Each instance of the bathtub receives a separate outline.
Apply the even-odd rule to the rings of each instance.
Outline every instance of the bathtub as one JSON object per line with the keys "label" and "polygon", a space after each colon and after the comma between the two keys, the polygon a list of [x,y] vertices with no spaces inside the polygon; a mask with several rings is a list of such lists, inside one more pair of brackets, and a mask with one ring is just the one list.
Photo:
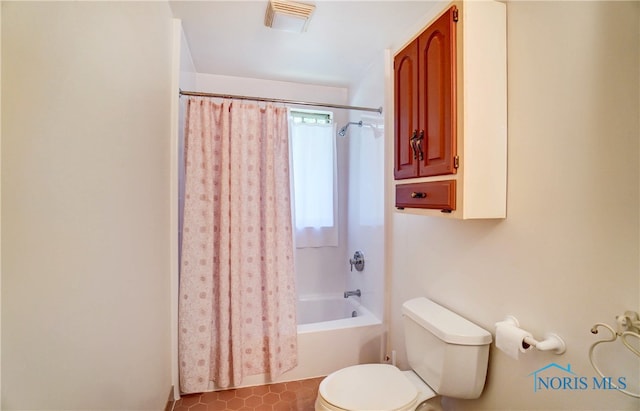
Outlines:
{"label": "bathtub", "polygon": [[328,375],[332,372],[351,365],[381,362],[384,355],[384,342],[385,336],[382,322],[358,302],[357,298],[351,297],[344,299],[342,295],[321,295],[319,296],[302,296],[298,302],[298,366],[284,373],[275,381],[269,381],[265,375],[246,376],[241,386],[250,386],[304,379]]}
{"label": "bathtub", "polygon": [[355,297],[345,298],[331,295],[327,296],[309,296],[299,299],[297,307],[298,328],[298,332],[312,331],[320,328],[322,329],[341,328],[355,326],[359,326],[376,323],[379,320],[357,301]]}

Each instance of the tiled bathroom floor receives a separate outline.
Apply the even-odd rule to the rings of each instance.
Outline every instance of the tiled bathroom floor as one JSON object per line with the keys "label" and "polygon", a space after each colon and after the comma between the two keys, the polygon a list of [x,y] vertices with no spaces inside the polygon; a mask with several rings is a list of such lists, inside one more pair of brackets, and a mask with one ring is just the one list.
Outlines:
{"label": "tiled bathroom floor", "polygon": [[314,404],[319,384],[324,377],[267,385],[196,394],[186,395],[176,402],[173,411],[310,411],[314,410]]}

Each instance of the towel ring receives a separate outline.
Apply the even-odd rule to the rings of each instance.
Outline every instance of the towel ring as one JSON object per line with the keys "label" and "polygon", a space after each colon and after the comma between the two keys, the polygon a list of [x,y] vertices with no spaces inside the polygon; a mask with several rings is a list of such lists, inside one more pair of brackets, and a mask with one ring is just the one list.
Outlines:
{"label": "towel ring", "polygon": [[[598,334],[598,327],[605,327],[611,334],[610,338],[603,339],[596,342],[589,348],[589,359],[592,366],[601,378],[606,378],[604,374],[594,362],[593,357],[594,350],[596,346],[602,343],[612,342],[616,340],[619,334],[610,326],[604,323],[597,323],[590,329],[593,334]],[[634,332],[628,331],[624,331],[620,336],[623,343],[626,347],[636,355],[640,356],[640,352],[633,347],[626,340],[628,334],[640,339],[640,335]],[[623,394],[636,398],[640,398],[640,395],[620,388],[611,381],[611,386]]]}
{"label": "towel ring", "polygon": [[640,335],[634,332],[628,331],[626,331],[622,333],[621,338],[622,341],[625,346],[631,351],[635,354],[640,357],[640,350],[637,349],[627,342],[626,337],[630,335],[638,339],[640,339]]}

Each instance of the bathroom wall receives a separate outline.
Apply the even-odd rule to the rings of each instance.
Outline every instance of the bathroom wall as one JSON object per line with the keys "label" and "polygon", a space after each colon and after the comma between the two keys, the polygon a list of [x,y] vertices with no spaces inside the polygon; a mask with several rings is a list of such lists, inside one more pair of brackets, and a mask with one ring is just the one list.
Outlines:
{"label": "bathroom wall", "polygon": [[[2,202],[1,198],[2,192],[1,186],[2,178],[1,174],[2,142],[2,110],[1,103],[2,99],[0,95],[0,234],[2,231],[1,223],[2,211],[1,213]],[[1,314],[2,306],[2,294],[1,290],[2,278],[2,261],[1,234],[0,237],[0,353],[2,352],[2,329],[1,324],[2,312]],[[1,87],[2,69],[2,43],[0,40],[0,85]],[[2,383],[2,372],[0,371],[0,408],[2,403],[2,389],[1,391]],[[0,5],[0,33],[2,33],[2,8]],[[0,354],[0,370],[2,369],[2,357]]]}
{"label": "bathroom wall", "polygon": [[165,2],[2,2],[2,386],[2,410],[108,410],[160,410],[165,406],[171,383],[169,224],[170,105],[176,94],[171,88],[171,14]]}
{"label": "bathroom wall", "polygon": [[[354,269],[347,276],[349,290],[362,289],[362,303],[379,318],[383,320],[384,314],[385,279],[384,226],[384,158],[385,154],[384,121],[386,113],[381,114],[354,110],[349,113],[351,122],[363,121],[364,127],[350,126],[346,137],[349,143],[348,214],[348,253],[350,259],[356,250],[362,251],[365,257],[365,267],[361,273]],[[360,81],[349,89],[350,104],[357,106],[372,107],[383,107],[385,96],[385,68],[388,64],[389,52],[380,50],[379,55],[363,69]]]}
{"label": "bathroom wall", "polygon": [[[331,293],[341,293],[345,291],[346,283],[345,273],[349,270],[346,242],[347,238],[347,222],[346,218],[347,202],[347,187],[346,183],[347,169],[347,151],[348,140],[338,138],[336,142],[338,149],[338,174],[346,177],[339,179],[339,220],[340,225],[339,238],[340,247],[302,248],[296,250],[297,289],[299,295]],[[196,76],[196,91],[262,97],[302,101],[321,102],[337,104],[347,104],[347,88],[321,86],[295,83],[199,73]],[[334,109],[335,121],[340,128],[347,120],[347,113],[343,110]],[[308,109],[313,107],[301,106],[301,108]]]}
{"label": "bathroom wall", "polygon": [[[172,386],[179,387],[178,351],[178,304],[180,247],[182,236],[181,232],[184,201],[184,173],[179,171],[184,169],[184,132],[186,120],[186,98],[180,98],[175,100],[177,107],[172,107],[172,116],[175,116],[177,110],[177,126],[172,124],[171,137],[171,210],[170,237],[172,242],[171,257],[171,309],[172,317],[170,327],[171,327],[172,355],[171,361],[172,367]],[[173,81],[179,84],[172,84],[172,90],[194,90],[196,81],[196,70],[186,37],[182,27],[182,22],[178,19],[173,19],[174,24]],[[177,388],[173,391],[175,398],[180,398]]]}
{"label": "bathroom wall", "polygon": [[[600,337],[588,332],[595,322],[614,323],[614,317],[626,310],[640,310],[639,221],[639,140],[640,4],[636,2],[508,2],[508,216],[505,220],[463,221],[394,213],[392,196],[386,196],[389,219],[387,246],[392,257],[390,280],[391,348],[397,350],[399,366],[407,367],[400,310],[403,300],[425,295],[493,332],[495,322],[513,314],[538,339],[553,331],[564,338],[568,349],[563,356],[533,351],[516,360],[491,347],[488,379],[483,396],[479,400],[447,402],[447,410],[493,410],[639,409],[640,401],[611,390],[595,389],[590,381],[596,374],[588,360],[588,347]],[[565,367],[569,365],[575,374],[590,379],[587,389],[534,390],[532,373],[553,362]],[[597,354],[607,375],[627,377],[629,389],[638,393],[638,359],[629,355],[618,342]],[[387,160],[387,183],[392,179],[392,163]],[[393,151],[392,142],[387,140],[387,152]]]}

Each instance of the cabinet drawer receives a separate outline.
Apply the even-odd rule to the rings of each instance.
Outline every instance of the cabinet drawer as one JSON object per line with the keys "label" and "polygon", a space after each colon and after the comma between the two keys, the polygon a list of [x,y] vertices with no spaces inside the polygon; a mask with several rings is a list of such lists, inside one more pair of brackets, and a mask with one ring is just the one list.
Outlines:
{"label": "cabinet drawer", "polygon": [[444,180],[446,181],[425,182],[421,183],[401,184],[396,185],[396,207],[401,208],[409,207],[410,208],[424,208],[431,209],[452,210],[456,210],[456,180]]}

